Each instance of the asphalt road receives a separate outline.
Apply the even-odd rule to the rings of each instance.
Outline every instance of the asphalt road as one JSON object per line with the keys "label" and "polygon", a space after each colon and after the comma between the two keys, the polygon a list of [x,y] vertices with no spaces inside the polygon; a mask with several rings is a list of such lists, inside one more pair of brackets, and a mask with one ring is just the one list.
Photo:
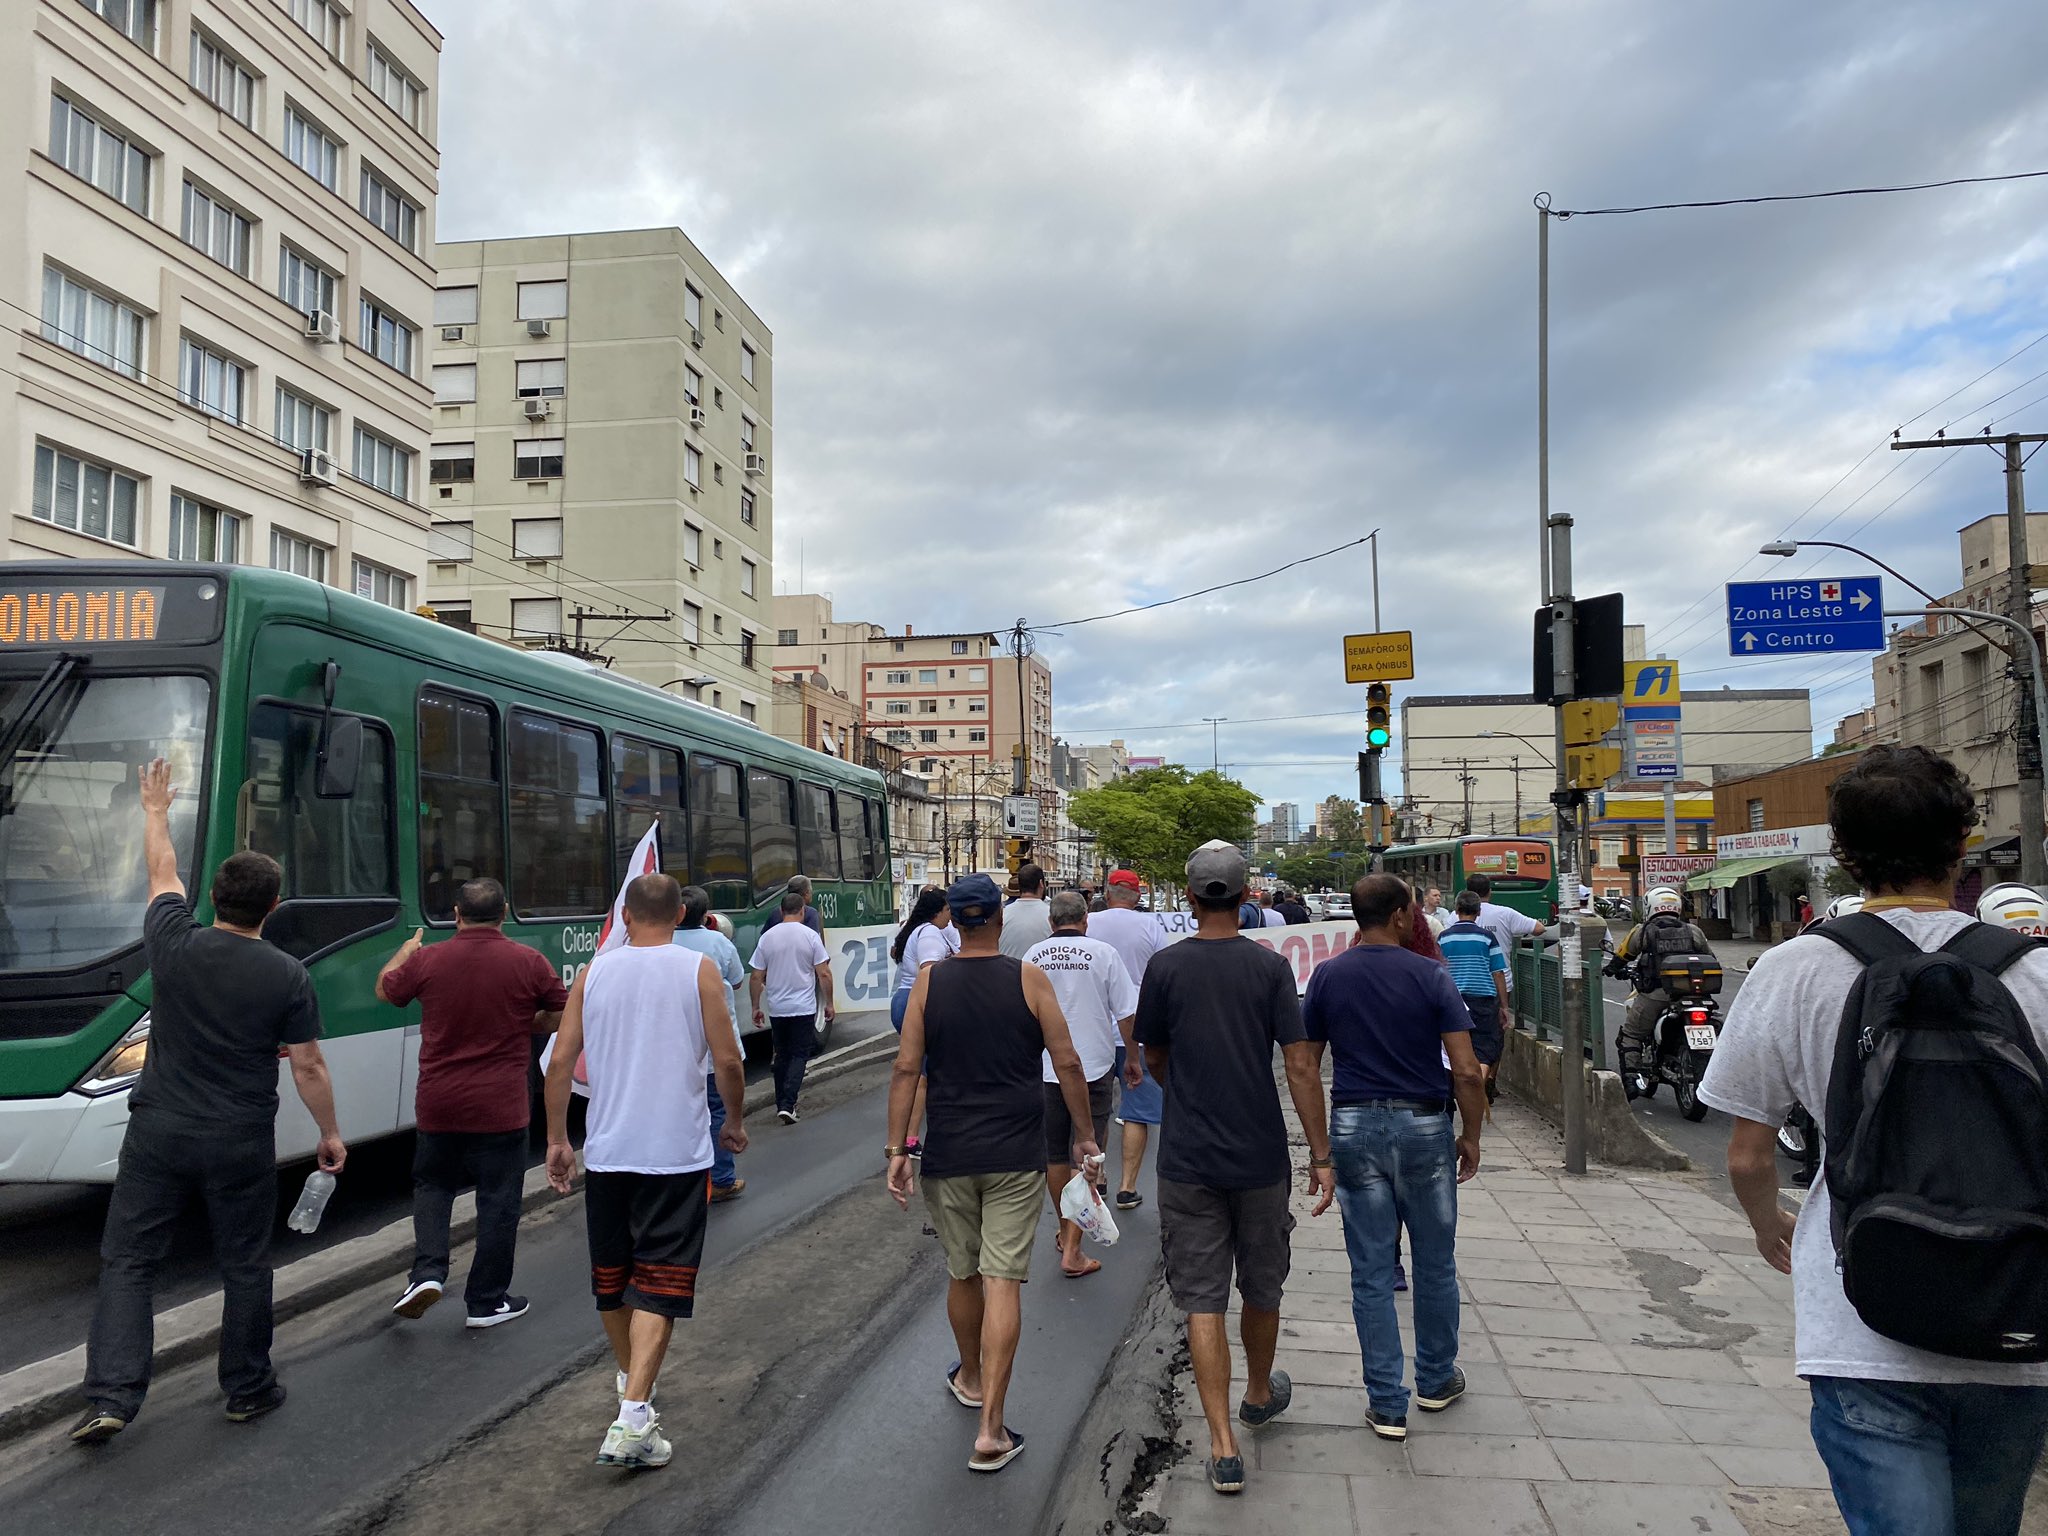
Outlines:
{"label": "asphalt road", "polygon": [[[75,1185],[0,1185],[0,1373],[81,1344],[89,1324],[99,1266],[98,1247],[108,1200],[107,1187]],[[309,1236],[290,1232],[284,1224],[311,1164],[305,1161],[281,1169],[272,1256],[278,1265],[379,1228],[410,1213],[413,1137],[409,1133],[352,1146],[348,1165],[318,1232]],[[160,1311],[218,1288],[203,1214],[195,1208],[179,1229],[157,1290]],[[842,1015],[827,1044],[831,1050],[890,1030],[886,1011]],[[750,1083],[769,1076],[769,1054],[765,1035],[750,1042],[747,1075]],[[544,1129],[537,1127],[529,1148],[530,1165],[538,1165],[544,1153]]]}

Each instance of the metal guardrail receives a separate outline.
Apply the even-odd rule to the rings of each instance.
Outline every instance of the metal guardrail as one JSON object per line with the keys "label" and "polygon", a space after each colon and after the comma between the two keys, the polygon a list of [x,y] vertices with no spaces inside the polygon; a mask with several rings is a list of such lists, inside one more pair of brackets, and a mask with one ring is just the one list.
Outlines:
{"label": "metal guardrail", "polygon": [[[1562,969],[1559,945],[1534,939],[1518,939],[1510,956],[1513,1008],[1516,1026],[1532,1031],[1539,1040],[1563,1039]],[[1588,1059],[1597,1070],[1608,1066],[1603,994],[1596,964],[1587,978],[1585,1035]]]}

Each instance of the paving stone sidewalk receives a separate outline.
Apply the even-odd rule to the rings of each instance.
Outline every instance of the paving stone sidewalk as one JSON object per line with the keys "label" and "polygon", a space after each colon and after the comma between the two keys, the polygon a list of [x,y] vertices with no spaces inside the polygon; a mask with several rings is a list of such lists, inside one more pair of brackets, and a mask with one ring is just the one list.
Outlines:
{"label": "paving stone sidewalk", "polygon": [[[1180,1378],[1185,1455],[1146,1496],[1174,1536],[1279,1536],[1299,1532],[1365,1536],[1622,1536],[1835,1536],[1844,1531],[1808,1434],[1809,1395],[1794,1372],[1790,1281],[1762,1262],[1741,1213],[1702,1192],[1697,1177],[1594,1171],[1583,1179],[1563,1176],[1557,1134],[1531,1112],[1503,1098],[1483,1138],[1482,1172],[1460,1190],[1458,1261],[1463,1302],[1460,1353],[1469,1395],[1441,1415],[1411,1412],[1404,1446],[1377,1440],[1363,1423],[1366,1404],[1338,1209],[1312,1221],[1301,1194],[1277,1362],[1297,1383],[1292,1408],[1263,1430],[1242,1430],[1249,1486],[1236,1498],[1213,1494],[1201,1469],[1208,1448],[1191,1375]],[[1406,1296],[1396,1297],[1412,1373],[1412,1318]]]}

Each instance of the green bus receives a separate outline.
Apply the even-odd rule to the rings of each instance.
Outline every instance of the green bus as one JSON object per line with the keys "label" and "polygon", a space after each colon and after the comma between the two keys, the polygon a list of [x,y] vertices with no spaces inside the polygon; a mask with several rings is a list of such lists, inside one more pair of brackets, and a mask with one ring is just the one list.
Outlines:
{"label": "green bus", "polygon": [[[484,874],[504,881],[513,907],[507,933],[543,951],[569,980],[593,954],[626,858],[658,819],[666,869],[708,889],[745,955],[796,873],[811,875],[821,916],[834,927],[888,922],[893,915],[884,782],[878,774],[778,739],[751,724],[563,655],[515,649],[288,574],[241,567],[66,561],[0,567],[0,1182],[110,1181],[148,1041],[150,984],[139,938],[147,894],[137,770],[162,755],[178,788],[171,821],[182,874],[206,921],[209,872],[233,851],[255,848],[280,860],[285,886],[265,936],[307,964],[319,994],[341,1130],[350,1142],[410,1128],[419,1049],[417,1009],[396,1010],[373,998],[376,971],[415,925],[445,936],[459,885]],[[279,1158],[309,1155],[318,1134],[293,1092],[281,1093]]]}
{"label": "green bus", "polygon": [[1558,890],[1554,851],[1548,840],[1519,836],[1469,836],[1445,840],[1393,846],[1383,855],[1383,869],[1409,880],[1420,890],[1439,888],[1449,908],[1472,874],[1485,874],[1492,882],[1492,900],[1548,924],[1556,917]]}

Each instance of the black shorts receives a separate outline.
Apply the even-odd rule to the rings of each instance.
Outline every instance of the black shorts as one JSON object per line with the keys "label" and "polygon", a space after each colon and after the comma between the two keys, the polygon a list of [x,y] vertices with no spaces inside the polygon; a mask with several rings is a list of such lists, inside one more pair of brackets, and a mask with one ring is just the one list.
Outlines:
{"label": "black shorts", "polygon": [[612,1171],[586,1171],[584,1189],[593,1292],[599,1312],[627,1307],[677,1319],[691,1318],[708,1217],[709,1169],[696,1172],[665,1174]]}
{"label": "black shorts", "polygon": [[1166,1279],[1175,1303],[1184,1313],[1225,1313],[1234,1268],[1237,1287],[1247,1307],[1270,1311],[1279,1309],[1290,1266],[1289,1236],[1296,1222],[1289,1204],[1290,1181],[1252,1189],[1219,1189],[1159,1179],[1156,1186]]}
{"label": "black shorts", "polygon": [[1478,1061],[1485,1066],[1497,1064],[1504,1050],[1504,1033],[1500,1021],[1500,1000],[1495,996],[1478,997],[1466,995],[1464,999],[1472,1021],[1471,1044]]}
{"label": "black shorts", "polygon": [[[1049,1164],[1071,1165],[1075,1132],[1060,1084],[1042,1084],[1045,1108],[1044,1118],[1047,1160]],[[1087,1085],[1093,1139],[1099,1150],[1105,1146],[1112,1105],[1115,1073],[1114,1069]]]}

